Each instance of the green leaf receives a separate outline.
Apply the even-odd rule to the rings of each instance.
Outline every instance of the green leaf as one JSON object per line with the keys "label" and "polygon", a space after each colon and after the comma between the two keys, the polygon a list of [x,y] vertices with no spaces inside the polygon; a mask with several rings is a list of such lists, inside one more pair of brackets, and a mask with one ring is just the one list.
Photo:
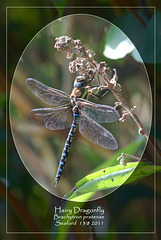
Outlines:
{"label": "green leaf", "polygon": [[[154,49],[156,44],[156,63],[160,63],[161,61],[161,50],[160,31],[161,19],[161,15],[160,11],[156,11],[156,14],[155,14],[149,19],[143,15],[140,11],[136,11],[137,13],[141,18],[144,22],[146,26],[144,27],[138,20],[131,12],[128,12],[120,17],[121,18],[117,18],[115,22],[118,27],[126,34],[135,46],[136,48],[132,53],[133,58],[138,62],[142,62],[142,58],[145,63],[154,63]],[[118,33],[118,36],[112,32],[110,37],[112,42],[112,39],[114,39],[114,43],[117,40],[119,44],[119,37],[120,37]],[[155,33],[156,35],[156,43],[155,40]],[[156,21],[156,25],[155,27],[155,23]]]}
{"label": "green leaf", "polygon": [[128,184],[135,181],[147,176],[153,174],[155,172],[161,172],[161,166],[152,165],[148,166],[150,165],[146,166],[140,166],[140,164],[139,164],[132,175],[130,177],[125,183],[126,184]]}
{"label": "green leaf", "polygon": [[60,17],[62,17],[64,12],[64,9],[67,3],[67,0],[51,0],[52,3],[53,1],[54,6],[56,6],[58,12]]}
{"label": "green leaf", "polygon": [[[154,49],[156,44],[156,63],[160,63],[161,61],[161,45],[160,34],[161,18],[161,14],[158,10],[156,13],[156,30],[155,28],[154,30],[155,16],[152,16],[150,20],[148,22],[146,27],[142,33],[140,34],[140,38],[136,46],[138,49],[144,61],[150,63],[154,63]],[[136,54],[136,49],[132,54],[133,57],[138,61],[139,61]],[[154,36],[156,32],[156,42],[153,41],[155,41]]]}
{"label": "green leaf", "polygon": [[[125,14],[118,18],[116,18],[115,22],[116,26],[118,26],[130,39],[133,43],[135,46],[137,42],[138,42],[140,38],[140,34],[144,31],[144,27],[142,25],[134,15],[129,11],[128,10]],[[140,15],[140,11],[137,11],[137,15],[138,13],[142,19],[147,25],[147,21],[146,17],[141,14]]]}
{"label": "green leaf", "polygon": [[[154,15],[148,22],[146,28],[140,33],[140,37],[137,43],[136,47],[138,48],[139,52],[141,55],[143,59],[143,61],[150,63],[154,63]],[[139,62],[142,62],[142,60],[138,54],[137,55],[137,50],[135,49],[132,54],[133,58]]]}
{"label": "green leaf", "polygon": [[134,46],[133,44],[125,34],[115,26],[113,25],[111,25],[106,36],[106,43],[105,47],[104,54],[107,58],[114,59],[124,58],[127,54],[133,51],[135,47]]}
{"label": "green leaf", "polygon": [[[140,167],[139,165],[134,173],[133,172],[138,164],[138,162],[133,162],[135,163],[127,163],[127,166],[119,165],[113,167],[109,167],[88,175],[77,183],[75,187],[75,191],[65,196],[69,200],[81,202],[81,201],[85,201],[85,199],[94,193],[98,191],[108,189],[115,188],[120,186],[124,183],[130,183],[146,176],[150,175],[154,173],[154,171],[160,171],[161,173],[161,166],[148,166],[142,163]],[[129,178],[132,173],[134,174],[131,176],[133,177]]]}

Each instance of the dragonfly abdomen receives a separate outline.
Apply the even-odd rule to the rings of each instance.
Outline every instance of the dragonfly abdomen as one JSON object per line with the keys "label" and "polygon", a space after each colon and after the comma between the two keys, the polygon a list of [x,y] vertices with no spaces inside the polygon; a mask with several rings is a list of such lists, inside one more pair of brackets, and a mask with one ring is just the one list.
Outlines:
{"label": "dragonfly abdomen", "polygon": [[56,187],[59,181],[65,165],[68,154],[73,138],[79,122],[79,114],[78,109],[79,108],[75,107],[73,109],[73,122],[71,126],[70,131],[69,131],[67,139],[62,153],[59,165],[55,179],[54,187]]}

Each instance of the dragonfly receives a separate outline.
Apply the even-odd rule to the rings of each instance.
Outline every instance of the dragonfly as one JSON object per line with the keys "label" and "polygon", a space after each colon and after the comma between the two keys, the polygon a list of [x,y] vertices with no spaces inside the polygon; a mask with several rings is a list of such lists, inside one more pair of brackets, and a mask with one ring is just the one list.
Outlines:
{"label": "dragonfly", "polygon": [[32,78],[26,79],[26,84],[29,90],[37,97],[43,102],[53,107],[48,108],[44,108],[32,109],[27,115],[27,119],[33,123],[52,130],[58,130],[70,128],[62,153],[59,164],[55,179],[54,187],[56,187],[59,181],[63,171],[69,151],[75,132],[78,127],[80,132],[86,139],[106,149],[115,150],[118,148],[118,144],[114,136],[105,128],[98,123],[107,123],[116,121],[121,117],[115,107],[110,106],[106,105],[97,104],[87,100],[88,96],[92,95],[91,86],[84,76],[76,76],[74,83],[74,87],[70,95],[61,90],[55,89],[44,84]]}

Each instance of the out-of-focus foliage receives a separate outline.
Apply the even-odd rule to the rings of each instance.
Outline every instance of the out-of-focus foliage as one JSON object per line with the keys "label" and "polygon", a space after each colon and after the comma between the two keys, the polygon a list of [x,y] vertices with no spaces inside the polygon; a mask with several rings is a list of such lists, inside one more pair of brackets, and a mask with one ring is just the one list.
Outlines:
{"label": "out-of-focus foliage", "polygon": [[57,9],[60,17],[64,16],[63,15],[64,10],[67,3],[67,0],[51,0],[51,1],[53,4]]}
{"label": "out-of-focus foliage", "polygon": [[[68,70],[69,60],[66,60],[65,53],[56,51],[53,47],[55,36],[59,36],[59,34],[65,35],[69,32],[72,37],[74,35],[85,41],[83,44],[86,49],[91,49],[90,43],[96,54],[95,59],[100,62],[102,57],[96,47],[95,38],[95,33],[99,27],[100,35],[97,44],[99,40],[104,41],[106,35],[111,35],[107,28],[111,26],[109,22],[103,21],[102,19],[88,15],[74,15],[65,17],[58,21],[53,22],[40,31],[31,42],[21,57],[14,75],[11,92],[10,116],[13,133],[18,150],[24,164],[32,176],[46,189],[55,194],[55,189],[53,189],[53,177],[56,173],[56,168],[63,146],[60,141],[63,132],[65,142],[66,138],[65,131],[50,131],[31,124],[26,121],[26,116],[30,109],[41,107],[47,106],[30,93],[25,84],[25,78],[32,77],[49,86],[63,90],[68,93],[72,91],[74,78]],[[57,195],[62,197],[66,193],[71,190],[72,186],[86,174],[101,163],[101,161],[105,162],[114,152],[108,151],[98,146],[86,141],[78,132],[74,139],[69,153],[70,165],[67,163],[60,182],[57,188]],[[131,98],[128,100],[132,105],[137,104],[137,115],[143,122],[148,129],[150,129],[151,113],[151,99],[147,76],[143,64],[136,63],[129,55],[121,59],[129,69],[128,77],[131,79],[126,82],[120,81],[123,89],[130,94]],[[114,135],[118,142],[119,146],[119,151],[130,142],[134,142],[138,136],[138,129],[134,122],[129,117],[125,123],[116,122],[104,125]],[[115,100],[110,91],[109,93],[101,99],[95,98],[89,100],[98,102],[104,104],[114,105]],[[140,144],[138,151],[134,153],[139,156],[144,148],[146,141],[142,145]],[[118,72],[126,66],[118,66],[115,63]],[[140,88],[140,79],[142,79],[142,85],[144,85],[144,89]],[[85,36],[90,36],[90,42],[86,41]],[[134,68],[139,68],[139,72],[134,72]],[[26,149],[30,150],[30,154],[26,154]],[[93,29],[93,33],[89,33],[89,29]],[[44,131],[45,137],[41,137]],[[79,22],[79,29],[76,27]],[[86,22],[86,29],[83,27]],[[131,59],[128,63],[128,58]],[[97,79],[94,80],[97,84]],[[31,162],[31,155],[33,160]]]}
{"label": "out-of-focus foliage", "polygon": [[[133,51],[132,55],[136,60],[140,62],[141,61],[140,56],[139,56],[137,51],[139,51],[139,53],[143,59],[145,63],[153,63],[154,61],[154,52],[157,45],[156,58],[156,63],[160,63],[161,61],[161,51],[160,32],[159,27],[161,23],[161,14],[158,10],[155,15],[154,13],[149,19],[144,16],[143,18],[142,18],[145,24],[145,26],[141,25],[140,23],[136,17],[128,12],[115,21],[116,25],[117,24],[123,32],[126,25],[126,33],[128,36],[132,41],[136,48],[136,49],[132,48],[132,47],[129,42],[129,50],[125,47],[122,51],[124,50],[126,55],[129,52]],[[120,31],[119,35],[117,30],[112,26],[110,29],[110,33],[107,37],[106,41],[107,43],[106,48],[110,47],[111,49],[115,50],[114,54],[116,54],[115,59],[120,58],[119,55],[120,54],[118,51],[118,58],[117,55],[117,51],[116,53],[117,48],[120,43],[120,39],[125,40],[124,33]],[[127,26],[126,24],[129,20],[130,24],[130,25]],[[137,29],[137,34],[135,34],[135,29]],[[138,10],[138,15],[140,14]],[[113,56],[110,57],[113,59]]]}

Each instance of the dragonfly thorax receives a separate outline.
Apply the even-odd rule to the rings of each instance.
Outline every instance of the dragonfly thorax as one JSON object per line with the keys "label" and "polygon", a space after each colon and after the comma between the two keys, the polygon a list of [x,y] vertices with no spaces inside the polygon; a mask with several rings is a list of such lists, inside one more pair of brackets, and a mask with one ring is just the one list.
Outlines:
{"label": "dragonfly thorax", "polygon": [[74,84],[74,88],[71,94],[71,98],[82,98],[86,99],[88,94],[87,89],[86,87],[88,83],[87,82],[87,78],[86,80],[85,76],[79,76],[75,78]]}
{"label": "dragonfly thorax", "polygon": [[74,88],[72,92],[70,98],[71,96],[71,99],[81,98],[86,99],[88,95],[87,89],[85,88],[80,89],[76,88]]}

